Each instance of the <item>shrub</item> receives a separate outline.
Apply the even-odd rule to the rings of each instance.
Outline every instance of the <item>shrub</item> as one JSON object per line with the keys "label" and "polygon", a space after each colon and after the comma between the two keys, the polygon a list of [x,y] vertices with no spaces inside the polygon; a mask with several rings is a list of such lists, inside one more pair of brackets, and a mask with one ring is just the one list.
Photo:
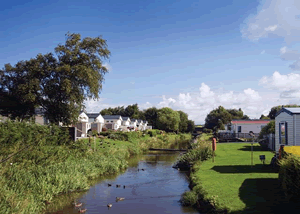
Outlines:
{"label": "shrub", "polygon": [[92,130],[92,136],[97,136],[98,134],[96,130]]}
{"label": "shrub", "polygon": [[284,158],[279,162],[280,166],[279,175],[279,179],[283,189],[288,199],[293,200],[300,201],[300,157],[292,154],[289,154],[285,153]]}
{"label": "shrub", "polygon": [[185,192],[182,196],[180,201],[183,206],[192,206],[196,204],[198,200],[198,194],[196,192],[192,191],[187,191],[189,192]]}

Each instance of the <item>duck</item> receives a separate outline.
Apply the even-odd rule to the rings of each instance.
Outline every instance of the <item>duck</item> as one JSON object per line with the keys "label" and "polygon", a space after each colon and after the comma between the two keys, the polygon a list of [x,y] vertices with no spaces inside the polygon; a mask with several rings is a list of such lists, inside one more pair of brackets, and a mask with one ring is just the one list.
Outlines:
{"label": "duck", "polygon": [[122,186],[117,184],[116,186],[117,188]]}
{"label": "duck", "polygon": [[108,186],[112,186],[112,184],[108,183]]}
{"label": "duck", "polygon": [[111,208],[112,206],[112,204],[110,203],[106,205],[108,206],[106,207]]}
{"label": "duck", "polygon": [[126,186],[124,184],[123,188],[125,189]]}
{"label": "duck", "polygon": [[116,201],[121,201],[125,200],[125,198],[117,197],[116,196]]}
{"label": "duck", "polygon": [[142,171],[145,171],[145,169],[142,169]]}
{"label": "duck", "polygon": [[139,169],[138,170],[139,172]]}
{"label": "duck", "polygon": [[80,213],[84,213],[88,210],[87,209],[83,209],[82,211],[81,207],[78,212]]}

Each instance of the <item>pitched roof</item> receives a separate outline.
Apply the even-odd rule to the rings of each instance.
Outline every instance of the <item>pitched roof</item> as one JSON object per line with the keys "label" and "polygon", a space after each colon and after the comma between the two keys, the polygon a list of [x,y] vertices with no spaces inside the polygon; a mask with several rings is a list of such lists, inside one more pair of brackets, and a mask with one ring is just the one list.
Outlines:
{"label": "pitched roof", "polygon": [[130,119],[129,117],[122,117],[123,121]]}
{"label": "pitched roof", "polygon": [[103,118],[106,119],[118,119],[122,116],[120,115],[104,115]]}
{"label": "pitched roof", "polygon": [[292,107],[290,108],[284,108],[284,107],[279,111],[278,111],[275,117],[277,117],[281,112],[285,112],[291,115],[296,114],[300,114],[300,108],[299,107],[295,108],[297,107],[293,108]]}
{"label": "pitched roof", "polygon": [[144,122],[140,119],[137,120],[139,124],[140,123],[142,122],[142,123]]}
{"label": "pitched roof", "polygon": [[99,113],[86,113],[86,115],[90,118],[96,118],[101,114]]}

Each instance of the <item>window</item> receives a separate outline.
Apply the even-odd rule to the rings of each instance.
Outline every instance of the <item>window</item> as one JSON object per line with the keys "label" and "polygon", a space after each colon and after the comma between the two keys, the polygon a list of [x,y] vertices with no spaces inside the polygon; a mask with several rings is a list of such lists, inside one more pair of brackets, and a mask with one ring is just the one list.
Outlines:
{"label": "window", "polygon": [[113,121],[110,122],[113,123]]}
{"label": "window", "polygon": [[286,144],[288,144],[287,137],[287,122],[280,122],[279,125],[279,140],[280,144],[288,145]]}
{"label": "window", "polygon": [[109,121],[105,121],[108,123],[109,123]]}
{"label": "window", "polygon": [[243,127],[239,126],[238,127],[238,133],[241,133],[241,128]]}

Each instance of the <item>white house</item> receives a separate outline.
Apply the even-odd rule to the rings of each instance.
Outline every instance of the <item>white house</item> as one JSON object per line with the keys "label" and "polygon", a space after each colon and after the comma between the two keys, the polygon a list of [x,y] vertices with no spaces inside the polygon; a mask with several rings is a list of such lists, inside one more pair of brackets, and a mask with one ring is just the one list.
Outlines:
{"label": "white house", "polygon": [[142,124],[143,129],[141,130],[146,130],[147,129],[148,121],[143,121],[143,126]]}
{"label": "white house", "polygon": [[104,119],[100,113],[89,113],[85,114],[87,115],[89,119],[88,120],[91,125],[91,130],[96,130],[98,134],[99,133],[101,132],[104,125]]}
{"label": "white house", "polygon": [[226,125],[225,127],[225,131],[236,133],[248,134],[251,130],[254,134],[259,134],[262,128],[267,125],[270,121],[271,120],[260,120],[255,119],[251,120],[232,120],[231,123]]}
{"label": "white house", "polygon": [[130,118],[128,117],[122,117],[123,121],[122,120],[122,125],[125,126],[129,127],[131,122]]}
{"label": "white house", "polygon": [[138,130],[143,130],[143,121],[139,119],[138,118],[137,123]]}
{"label": "white house", "polygon": [[81,112],[78,117],[78,121],[76,125],[75,125],[77,129],[77,136],[75,137],[87,137],[87,131],[91,128],[91,124],[89,123],[89,119],[85,112]]}
{"label": "white house", "polygon": [[130,127],[135,129],[137,126],[137,119],[131,119],[130,126]]}
{"label": "white house", "polygon": [[121,115],[105,115],[104,114],[103,119],[104,117],[105,127],[109,129],[118,130],[122,124],[123,119],[122,119]]}
{"label": "white house", "polygon": [[280,145],[293,146],[300,146],[300,108],[285,108],[283,107],[277,114],[275,118],[275,151],[279,151]]}

